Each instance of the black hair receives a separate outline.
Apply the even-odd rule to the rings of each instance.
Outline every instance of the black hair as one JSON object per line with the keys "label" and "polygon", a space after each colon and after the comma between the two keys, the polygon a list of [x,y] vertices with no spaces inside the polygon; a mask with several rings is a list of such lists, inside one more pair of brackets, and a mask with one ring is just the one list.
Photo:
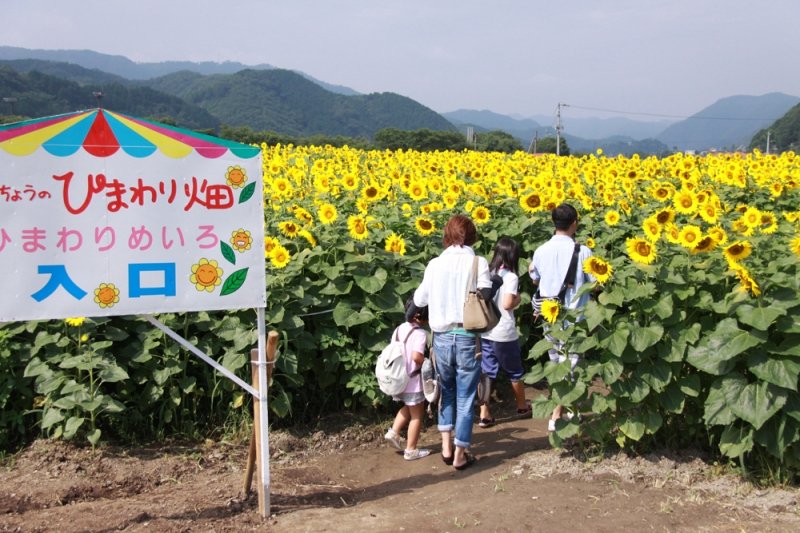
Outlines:
{"label": "black hair", "polygon": [[[421,321],[428,321],[429,317],[428,312],[428,306],[417,307],[416,317]],[[414,305],[413,293],[407,300],[405,306],[406,314],[412,305]]]}
{"label": "black hair", "polygon": [[578,214],[575,208],[571,204],[563,203],[553,210],[552,215],[552,220],[557,231],[567,231],[570,227],[578,218]]}
{"label": "black hair", "polygon": [[501,266],[505,266],[510,271],[517,275],[519,266],[520,248],[517,242],[513,239],[505,237],[499,240],[495,246],[493,256],[489,266],[490,272],[497,272]]}

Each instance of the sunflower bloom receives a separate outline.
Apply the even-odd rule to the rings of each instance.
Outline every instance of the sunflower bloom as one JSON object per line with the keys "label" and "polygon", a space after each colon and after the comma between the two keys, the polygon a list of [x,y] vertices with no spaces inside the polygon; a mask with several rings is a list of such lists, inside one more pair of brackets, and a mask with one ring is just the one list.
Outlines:
{"label": "sunflower bloom", "polygon": [[592,238],[587,238],[585,242],[585,244],[588,248],[593,249],[595,248],[596,244],[594,239]]}
{"label": "sunflower bloom", "polygon": [[752,277],[748,271],[744,268],[739,268],[741,269],[736,270],[736,275],[740,282],[742,291],[749,291],[754,296],[759,296],[761,293],[760,289],[756,281]]}
{"label": "sunflower bloom", "polygon": [[680,229],[673,223],[668,223],[665,228],[665,234],[668,241],[673,244],[680,244]]}
{"label": "sunflower bloom", "polygon": [[620,215],[618,211],[613,210],[609,210],[605,215],[605,221],[607,225],[611,226],[615,226],[619,223]]}
{"label": "sunflower bloom", "polygon": [[77,317],[75,318],[69,318],[65,319],[65,321],[68,325],[77,327],[82,325],[85,321],[85,317]]}
{"label": "sunflower bloom", "polygon": [[656,242],[660,238],[661,234],[661,227],[655,217],[650,217],[643,222],[643,228],[646,238],[652,242]]}
{"label": "sunflower bloom", "polygon": [[287,266],[290,261],[291,256],[288,250],[280,245],[276,245],[271,254],[270,260],[272,265],[276,268],[281,269]]}
{"label": "sunflower bloom", "polygon": [[316,240],[310,232],[306,230],[301,230],[298,234],[299,236],[303,238],[310,244],[312,248],[316,246]]}
{"label": "sunflower bloom", "polygon": [[673,204],[679,213],[690,215],[695,213],[699,205],[695,194],[687,190],[682,190],[673,196]]}
{"label": "sunflower bloom", "polygon": [[794,253],[799,257],[800,257],[800,237],[796,237],[791,241],[790,246],[790,250]]}
{"label": "sunflower bloom", "polygon": [[296,223],[292,221],[286,221],[279,223],[279,228],[282,233],[287,237],[292,238],[296,237],[299,231],[300,231],[300,227]]}
{"label": "sunflower bloom", "polygon": [[655,245],[642,238],[628,238],[626,241],[626,246],[629,256],[634,262],[642,264],[650,264],[656,259],[656,250]]}
{"label": "sunflower bloom", "polygon": [[388,252],[397,253],[401,255],[401,256],[406,254],[405,242],[402,236],[395,234],[393,231],[387,238],[385,244],[385,250]]}
{"label": "sunflower bloom", "polygon": [[323,225],[327,225],[332,223],[336,221],[338,217],[338,213],[336,209],[332,204],[328,203],[323,203],[319,208],[317,212],[320,221]]}
{"label": "sunflower bloom", "polygon": [[708,231],[708,235],[712,237],[716,241],[717,245],[723,245],[727,243],[728,239],[727,233],[719,226],[712,227]]}
{"label": "sunflower bloom", "polygon": [[536,192],[532,192],[525,195],[520,198],[520,205],[526,212],[531,213],[535,213],[544,210],[544,203],[540,194]]}
{"label": "sunflower bloom", "polygon": [[482,206],[479,206],[472,211],[471,216],[475,223],[479,225],[488,223],[487,222],[491,219],[489,210]]}
{"label": "sunflower bloom", "polygon": [[660,225],[665,226],[670,223],[674,222],[675,218],[675,211],[670,208],[666,208],[658,211],[653,217]]}
{"label": "sunflower bloom", "polygon": [[420,234],[420,235],[425,236],[429,235],[435,231],[435,225],[433,221],[425,217],[418,217],[415,222],[415,226]]}
{"label": "sunflower bloom", "polygon": [[691,250],[691,253],[694,254],[705,252],[710,252],[717,248],[717,241],[710,235],[701,238],[697,243],[694,249]]}
{"label": "sunflower bloom", "polygon": [[702,233],[699,227],[692,225],[688,225],[681,229],[679,239],[682,246],[691,250],[694,250],[697,246],[702,237]]}
{"label": "sunflower bloom", "polygon": [[545,320],[551,324],[555,323],[558,317],[560,308],[557,300],[545,300],[541,305],[541,312],[542,316]]}
{"label": "sunflower bloom", "polygon": [[742,216],[742,222],[749,228],[755,228],[762,224],[761,223],[762,218],[760,210],[754,207],[748,207]]}
{"label": "sunflower bloom", "polygon": [[751,244],[747,241],[737,241],[723,249],[723,257],[730,262],[738,262],[746,258],[751,254],[752,250]]}
{"label": "sunflower bloom", "polygon": [[351,215],[348,219],[347,226],[348,224],[348,229],[352,238],[359,241],[362,241],[367,238],[368,232],[366,222],[361,216]]}
{"label": "sunflower bloom", "polygon": [[613,267],[607,262],[597,257],[592,256],[585,260],[582,267],[584,272],[593,276],[600,284],[604,283],[609,279],[613,272]]}

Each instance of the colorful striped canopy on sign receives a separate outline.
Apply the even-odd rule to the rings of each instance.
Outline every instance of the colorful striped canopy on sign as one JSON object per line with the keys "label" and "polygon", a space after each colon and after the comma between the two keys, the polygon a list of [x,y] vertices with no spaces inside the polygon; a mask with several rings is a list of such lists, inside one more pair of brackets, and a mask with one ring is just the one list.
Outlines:
{"label": "colorful striped canopy on sign", "polygon": [[121,150],[131,156],[139,158],[148,157],[157,150],[172,158],[183,158],[193,151],[208,159],[219,158],[229,151],[238,158],[252,158],[260,153],[260,148],[242,144],[101,109],[95,109],[0,126],[0,149],[12,155],[25,156],[33,153],[40,148],[53,155],[61,157],[72,155],[82,148],[88,153],[97,157],[108,157]]}

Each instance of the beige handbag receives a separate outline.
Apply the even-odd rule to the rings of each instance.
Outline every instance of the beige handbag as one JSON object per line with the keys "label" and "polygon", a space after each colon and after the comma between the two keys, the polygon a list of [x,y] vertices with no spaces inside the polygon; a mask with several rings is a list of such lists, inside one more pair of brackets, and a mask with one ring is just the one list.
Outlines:
{"label": "beige handbag", "polygon": [[494,300],[485,301],[480,291],[477,290],[478,264],[478,256],[474,258],[465,299],[463,313],[463,326],[466,331],[473,333],[484,333],[493,329],[500,321],[500,312]]}

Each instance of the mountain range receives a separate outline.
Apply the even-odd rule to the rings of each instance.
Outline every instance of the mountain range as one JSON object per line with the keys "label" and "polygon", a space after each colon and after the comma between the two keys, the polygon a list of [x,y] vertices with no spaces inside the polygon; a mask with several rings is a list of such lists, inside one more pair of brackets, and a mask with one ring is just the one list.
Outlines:
{"label": "mountain range", "polygon": [[[268,64],[261,64],[249,66],[238,62],[227,61],[223,62],[195,62],[183,61],[149,62],[137,63],[123,56],[104,54],[89,50],[52,50],[30,49],[6,46],[0,46],[0,59],[7,60],[35,59],[63,63],[72,63],[88,69],[95,69],[131,80],[141,80],[153,78],[184,70],[191,71],[206,75],[217,74],[233,74],[245,69],[260,70],[270,70],[278,68]],[[361,93],[344,86],[326,83],[300,71],[294,71],[331,92],[346,95],[357,95]]]}
{"label": "mountain range", "polygon": [[[33,117],[94,107],[93,91],[104,92],[103,106],[116,111],[151,117],[169,116],[182,126],[197,129],[218,129],[221,123],[297,136],[330,135],[371,138],[381,128],[466,131],[470,125],[478,132],[501,130],[515,136],[527,149],[534,137],[555,136],[555,117],[543,115],[523,116],[464,109],[440,114],[409,98],[393,93],[361,94],[347,87],[329,84],[301,72],[278,69],[268,64],[248,66],[235,62],[204,62],[172,61],[156,63],[136,63],[123,56],[103,54],[89,50],[35,50],[0,45],[0,89],[3,97],[16,97],[15,112]],[[733,96],[721,99],[685,120],[638,121],[622,117],[604,118],[571,118],[568,105],[562,112],[563,135],[573,151],[591,152],[600,147],[609,155],[635,152],[654,153],[674,148],[680,150],[736,147],[748,144],[755,135],[800,102],[800,98],[780,93],[758,96]]]}

